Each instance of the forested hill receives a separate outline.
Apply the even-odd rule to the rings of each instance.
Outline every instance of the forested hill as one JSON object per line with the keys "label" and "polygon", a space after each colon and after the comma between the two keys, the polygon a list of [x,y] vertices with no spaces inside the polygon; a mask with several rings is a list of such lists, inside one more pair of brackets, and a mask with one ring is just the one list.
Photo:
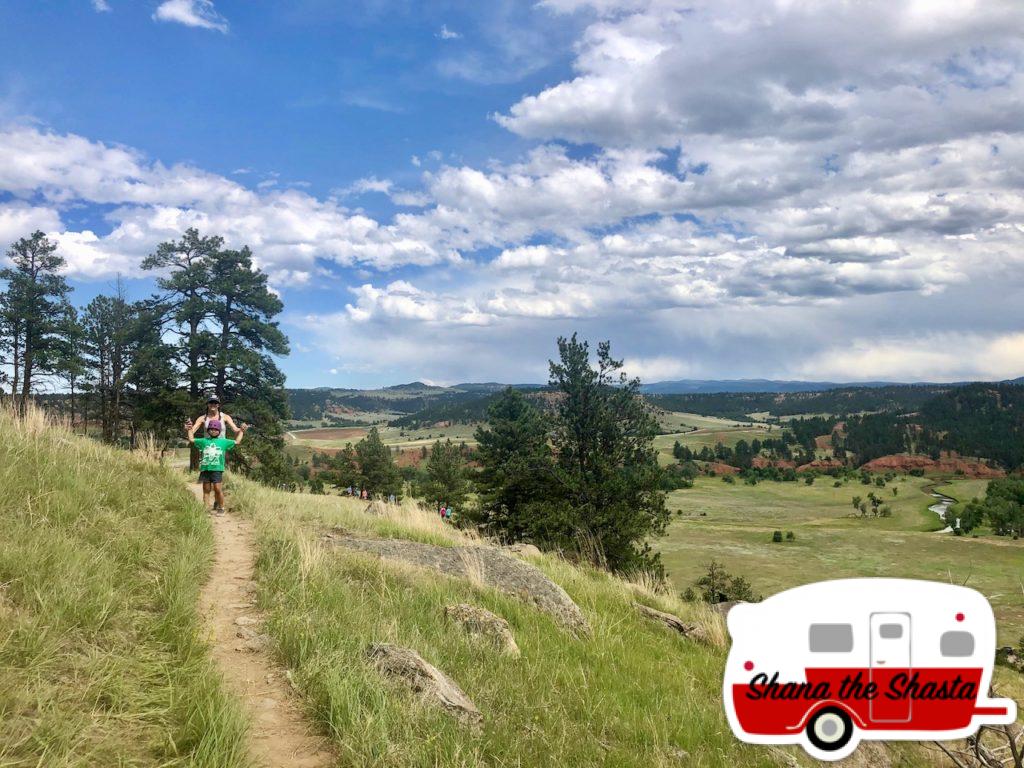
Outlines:
{"label": "forested hill", "polygon": [[952,384],[918,384],[914,385],[896,385],[847,387],[815,392],[732,392],[666,395],[648,395],[648,399],[657,406],[666,410],[694,413],[746,421],[751,413],[769,413],[773,416],[790,416],[800,414],[845,414],[874,411],[915,411],[931,398],[957,388]]}
{"label": "forested hill", "polygon": [[943,449],[952,450],[964,455],[980,456],[998,461],[1009,469],[1024,466],[1024,384],[989,384],[979,383],[957,388],[927,401],[922,405],[916,420],[932,433]]}

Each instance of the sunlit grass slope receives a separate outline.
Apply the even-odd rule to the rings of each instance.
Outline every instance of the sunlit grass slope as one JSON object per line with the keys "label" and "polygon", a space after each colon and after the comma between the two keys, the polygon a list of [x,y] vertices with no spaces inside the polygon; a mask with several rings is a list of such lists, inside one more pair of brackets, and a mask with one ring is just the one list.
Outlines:
{"label": "sunlit grass slope", "polygon": [[[240,480],[232,483],[232,507],[254,517],[259,533],[258,575],[261,601],[270,614],[270,632],[320,722],[334,734],[344,765],[417,766],[672,766],[766,766],[779,764],[780,754],[739,744],[728,731],[720,696],[725,636],[722,621],[707,610],[685,605],[675,598],[546,556],[533,560],[577,601],[591,622],[594,636],[577,640],[529,605],[483,586],[318,545],[322,529],[339,525],[351,531],[446,544],[467,543],[452,528],[408,505],[381,518],[365,514],[366,503],[341,498],[283,494]],[[408,693],[383,683],[365,661],[364,650],[372,642],[389,642],[411,647],[458,682],[485,715],[484,728],[477,734],[414,700]],[[515,659],[474,643],[444,621],[443,606],[463,601],[487,608],[509,620],[523,655]],[[637,599],[704,623],[722,645],[710,647],[682,638],[639,617],[631,603]]]}
{"label": "sunlit grass slope", "polygon": [[177,475],[148,461],[47,425],[37,412],[20,422],[0,412],[0,766],[203,766],[222,768],[243,765],[244,722],[234,704],[222,693],[198,633],[197,596],[211,557],[212,537],[208,521]]}

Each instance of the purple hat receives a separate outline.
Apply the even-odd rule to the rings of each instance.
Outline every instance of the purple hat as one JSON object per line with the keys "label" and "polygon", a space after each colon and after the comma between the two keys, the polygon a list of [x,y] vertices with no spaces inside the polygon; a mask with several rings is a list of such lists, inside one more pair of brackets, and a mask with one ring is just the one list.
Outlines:
{"label": "purple hat", "polygon": [[212,419],[207,421],[205,425],[207,431],[215,429],[218,431],[222,431],[222,425],[221,421],[216,419]]}

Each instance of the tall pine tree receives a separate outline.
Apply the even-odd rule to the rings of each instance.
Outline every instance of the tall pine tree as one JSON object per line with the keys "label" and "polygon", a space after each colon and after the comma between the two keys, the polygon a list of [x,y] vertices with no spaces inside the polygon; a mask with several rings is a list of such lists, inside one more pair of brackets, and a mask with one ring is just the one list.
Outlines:
{"label": "tall pine tree", "polygon": [[598,344],[596,369],[591,367],[588,344],[573,337],[558,339],[559,361],[550,363],[550,384],[560,395],[552,442],[559,493],[568,503],[572,516],[572,527],[578,537],[583,554],[616,570],[661,569],[658,557],[652,553],[647,539],[663,534],[670,517],[660,485],[661,474],[653,444],[658,425],[640,397],[640,382],[622,372],[622,362],[611,358],[609,341]]}
{"label": "tall pine tree", "polygon": [[55,372],[59,358],[60,320],[65,314],[70,288],[59,271],[66,262],[57,252],[57,246],[39,230],[27,238],[20,238],[6,253],[13,265],[0,270],[0,281],[6,282],[6,289],[0,297],[0,313],[5,331],[9,334],[6,344],[9,350],[12,371],[11,393],[20,411],[24,411],[37,379]]}

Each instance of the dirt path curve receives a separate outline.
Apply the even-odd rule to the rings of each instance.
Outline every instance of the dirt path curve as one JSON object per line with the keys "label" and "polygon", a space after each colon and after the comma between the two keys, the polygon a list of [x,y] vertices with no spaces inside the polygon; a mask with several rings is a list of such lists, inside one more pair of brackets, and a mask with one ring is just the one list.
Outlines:
{"label": "dirt path curve", "polygon": [[[313,733],[283,670],[275,664],[265,646],[265,639],[260,634],[262,619],[255,607],[255,585],[254,580],[255,547],[252,523],[236,515],[230,513],[212,519],[215,537],[215,558],[210,577],[201,594],[200,608],[211,643],[211,654],[224,679],[227,689],[241,701],[249,719],[249,749],[254,762],[263,768],[318,768],[334,765],[335,759],[324,740]],[[191,486],[198,499],[202,500],[201,487]]]}

